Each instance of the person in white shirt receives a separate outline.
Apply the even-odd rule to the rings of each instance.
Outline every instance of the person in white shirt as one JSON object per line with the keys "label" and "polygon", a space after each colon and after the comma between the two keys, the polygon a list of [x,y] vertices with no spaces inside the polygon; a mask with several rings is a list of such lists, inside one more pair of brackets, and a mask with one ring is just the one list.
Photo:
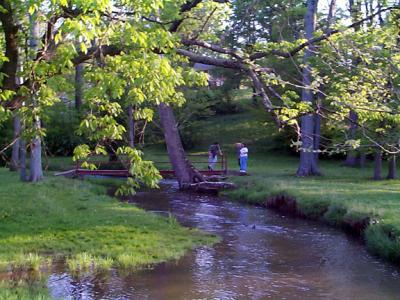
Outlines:
{"label": "person in white shirt", "polygon": [[243,147],[240,150],[240,173],[244,175],[245,174],[247,173],[247,166],[248,154],[248,150],[247,146],[243,143]]}

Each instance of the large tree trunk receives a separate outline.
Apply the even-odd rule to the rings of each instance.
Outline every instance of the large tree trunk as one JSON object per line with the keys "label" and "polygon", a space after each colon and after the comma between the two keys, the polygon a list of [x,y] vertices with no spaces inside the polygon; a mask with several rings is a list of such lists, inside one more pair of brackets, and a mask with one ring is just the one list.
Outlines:
{"label": "large tree trunk", "polygon": [[[301,117],[301,139],[302,145],[300,151],[300,161],[297,173],[298,176],[304,176],[319,175],[318,163],[314,154],[314,143],[315,129],[314,114],[308,114]],[[302,101],[311,105],[313,102],[313,92],[309,89],[311,82],[311,68],[308,61],[314,56],[313,45],[306,48],[303,60],[305,66],[302,72],[303,80]],[[308,0],[307,5],[307,12],[305,18],[305,30],[307,39],[312,39],[315,28],[318,0]]]}
{"label": "large tree trunk", "polygon": [[130,147],[134,148],[135,146],[135,125],[134,114],[134,110],[133,105],[129,105],[128,108],[128,142]]}
{"label": "large tree trunk", "polygon": [[[354,139],[356,136],[358,117],[357,113],[352,110],[350,110],[349,115],[349,126],[348,139]],[[347,152],[347,156],[344,165],[346,166],[353,167],[357,166],[357,152],[353,150]]]}
{"label": "large tree trunk", "polygon": [[79,111],[83,102],[83,88],[84,82],[83,73],[84,69],[83,64],[77,64],[75,68],[75,108]]}
{"label": "large tree trunk", "polygon": [[192,183],[196,181],[204,181],[203,177],[197,172],[186,158],[185,154],[179,133],[173,111],[171,107],[163,103],[161,103],[158,107],[159,114],[161,123],[163,128],[167,149],[172,166],[180,188],[183,188]]}
{"label": "large tree trunk", "polygon": [[[34,182],[40,181],[43,177],[42,162],[41,152],[42,153],[41,141],[40,137],[35,137],[37,138],[32,139],[30,148],[31,148],[30,169],[30,176],[29,181]],[[40,125],[36,124],[35,126],[40,129]],[[39,120],[35,122],[40,122],[40,120]]]}
{"label": "large tree trunk", "polygon": [[[41,153],[42,155],[41,138],[39,133],[41,129],[41,123],[40,119],[37,114],[34,118],[33,126],[36,133],[36,136],[33,137],[30,145],[31,152],[30,165],[30,176],[29,180],[32,182],[40,181],[43,177],[42,162]],[[37,21],[37,16],[35,12],[34,14],[30,16],[30,22],[31,28],[29,46],[32,51],[33,58],[35,58],[38,47],[39,33],[39,25]],[[35,100],[35,95],[33,95],[33,106],[38,106],[36,98]]]}
{"label": "large tree trunk", "polygon": [[397,177],[396,159],[396,155],[393,155],[389,158],[388,171],[387,179],[396,179]]}
{"label": "large tree trunk", "polygon": [[255,87],[253,85],[252,88],[252,92],[253,90],[252,97],[252,104],[256,106],[258,101],[256,100],[258,100],[257,97],[257,91]]}
{"label": "large tree trunk", "polygon": [[382,178],[382,153],[380,149],[377,149],[375,153],[374,164],[374,170],[373,179],[376,180],[381,180]]}
{"label": "large tree trunk", "polygon": [[19,139],[21,132],[21,121],[18,115],[14,116],[13,125],[13,135],[14,143],[12,147],[12,152],[10,166],[10,171],[18,171],[20,162],[20,137]]}

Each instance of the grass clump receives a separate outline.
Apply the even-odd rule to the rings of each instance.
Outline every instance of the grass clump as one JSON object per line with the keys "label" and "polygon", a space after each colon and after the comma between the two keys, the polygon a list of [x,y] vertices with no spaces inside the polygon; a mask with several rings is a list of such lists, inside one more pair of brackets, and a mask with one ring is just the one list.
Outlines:
{"label": "grass clump", "polygon": [[52,299],[48,293],[46,286],[43,282],[28,283],[22,280],[20,281],[0,281],[0,300],[47,300]]}

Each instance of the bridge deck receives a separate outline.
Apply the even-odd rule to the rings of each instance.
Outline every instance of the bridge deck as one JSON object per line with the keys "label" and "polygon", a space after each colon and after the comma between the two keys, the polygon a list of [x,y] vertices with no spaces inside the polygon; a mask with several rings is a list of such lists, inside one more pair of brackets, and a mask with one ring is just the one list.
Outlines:
{"label": "bridge deck", "polygon": [[[118,170],[103,170],[99,169],[95,170],[81,169],[75,169],[75,176],[100,176],[121,177],[128,177],[130,176],[129,171],[124,169]],[[207,170],[200,170],[199,172],[204,175],[210,176],[215,175],[222,175],[226,173],[224,170],[215,170],[211,171]],[[172,176],[174,175],[174,171],[172,170],[161,170],[159,171],[162,176]]]}

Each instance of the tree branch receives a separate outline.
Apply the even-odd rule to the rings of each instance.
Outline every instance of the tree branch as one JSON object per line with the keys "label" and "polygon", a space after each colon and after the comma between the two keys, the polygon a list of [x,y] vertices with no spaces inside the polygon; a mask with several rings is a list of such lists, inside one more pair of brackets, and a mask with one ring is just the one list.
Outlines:
{"label": "tree branch", "polygon": [[[180,12],[181,16],[182,14],[191,10],[194,8],[204,0],[191,0],[193,1],[188,1],[184,4],[181,7]],[[184,18],[180,18],[180,19],[174,21],[170,27],[169,30],[171,32],[176,32],[181,24],[184,20]],[[213,0],[214,2],[221,3],[229,3],[229,0]]]}
{"label": "tree branch", "polygon": [[0,70],[0,73],[4,74],[4,78],[2,84],[2,88],[6,90],[16,90],[16,76],[18,64],[18,58],[19,54],[17,32],[18,34],[18,27],[14,20],[14,16],[10,2],[7,0],[0,0],[0,5],[3,9],[0,10],[0,21],[2,25],[4,31],[5,41],[5,57],[9,60],[4,62]]}
{"label": "tree branch", "polygon": [[177,53],[184,56],[188,57],[190,61],[196,63],[200,63],[217,66],[232,69],[246,70],[249,69],[249,66],[245,64],[240,61],[228,59],[216,58],[200,55],[187,50],[181,49],[176,49]]}
{"label": "tree branch", "polygon": [[218,45],[208,43],[208,42],[198,40],[194,39],[187,39],[183,38],[182,40],[181,38],[181,43],[187,46],[198,46],[209,50],[223,54],[226,54],[238,59],[242,59],[243,58],[239,55],[233,50],[224,48]]}
{"label": "tree branch", "polygon": [[336,29],[327,31],[326,33],[318,37],[312,38],[296,47],[290,51],[286,52],[284,51],[274,50],[267,52],[259,52],[252,55],[250,57],[251,60],[255,60],[263,58],[269,55],[275,55],[283,57],[288,58],[293,56],[308,46],[309,46],[327,39],[331,36],[338,33],[343,32],[349,29],[354,28],[358,26],[364,22],[372,19],[376,16],[384,12],[393,10],[400,9],[400,6],[391,6],[384,9],[379,10],[376,12],[364,18],[345,27],[345,29]]}

